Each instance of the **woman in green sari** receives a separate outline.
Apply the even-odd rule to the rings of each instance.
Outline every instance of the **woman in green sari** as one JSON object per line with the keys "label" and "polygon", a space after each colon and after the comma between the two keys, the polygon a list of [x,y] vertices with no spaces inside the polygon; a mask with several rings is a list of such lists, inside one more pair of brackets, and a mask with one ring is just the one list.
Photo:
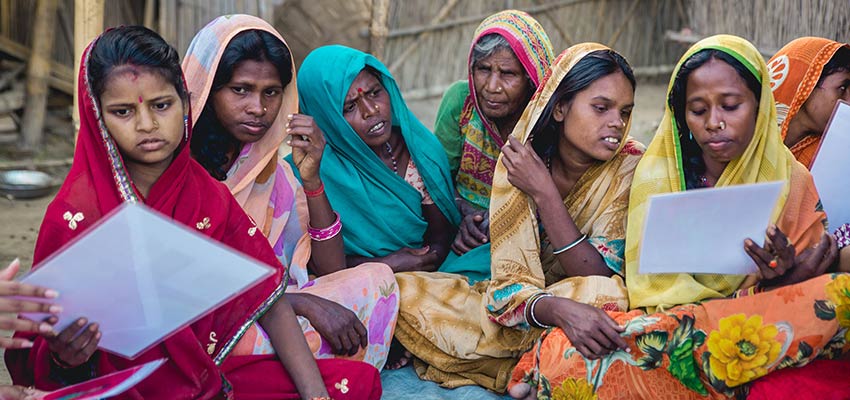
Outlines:
{"label": "woman in green sari", "polygon": [[343,234],[347,264],[353,266],[370,261],[387,263],[394,271],[434,271],[447,256],[459,215],[454,202],[446,156],[435,136],[418,121],[405,104],[395,81],[385,66],[371,55],[344,46],[334,45],[321,47],[310,53],[303,62],[297,79],[301,112],[311,116],[325,135],[327,141],[320,172],[327,196],[338,212],[343,225]]}

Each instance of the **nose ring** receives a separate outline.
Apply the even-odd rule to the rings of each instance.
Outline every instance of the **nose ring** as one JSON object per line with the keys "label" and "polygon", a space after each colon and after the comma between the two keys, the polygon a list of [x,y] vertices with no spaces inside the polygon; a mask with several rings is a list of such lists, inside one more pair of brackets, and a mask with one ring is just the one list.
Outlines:
{"label": "nose ring", "polygon": [[267,108],[265,107],[264,106],[262,110],[264,111],[262,112],[267,112]]}
{"label": "nose ring", "polygon": [[721,121],[719,124],[720,130],[725,130],[726,126],[726,125],[725,121]]}

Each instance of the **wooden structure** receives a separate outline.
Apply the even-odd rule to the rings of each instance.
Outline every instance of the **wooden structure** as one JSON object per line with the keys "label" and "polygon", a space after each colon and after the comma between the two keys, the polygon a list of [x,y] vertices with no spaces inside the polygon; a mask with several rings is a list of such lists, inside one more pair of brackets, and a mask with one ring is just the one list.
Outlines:
{"label": "wooden structure", "polygon": [[[408,98],[436,97],[454,81],[465,78],[467,57],[473,30],[486,16],[506,8],[522,9],[537,18],[549,35],[557,52],[578,42],[595,41],[612,46],[628,59],[639,75],[654,75],[664,78],[690,42],[714,33],[733,33],[751,40],[767,56],[793,38],[808,35],[822,36],[850,42],[850,8],[845,0],[423,0],[111,0],[0,0],[0,143],[10,142],[9,135],[20,137],[22,114],[38,116],[22,108],[45,108],[37,101],[30,101],[19,81],[25,75],[34,81],[48,82],[46,125],[68,116],[75,83],[78,58],[83,46],[103,28],[123,24],[141,24],[156,30],[181,53],[185,52],[195,33],[216,16],[233,13],[245,13],[260,16],[274,25],[286,39],[298,65],[310,50],[325,44],[338,43],[372,52],[386,63]],[[55,24],[47,24],[53,31],[41,35],[53,44],[48,62],[32,65],[33,50],[39,48],[35,28],[43,29],[45,19],[37,16],[37,7],[43,1],[56,2]]]}

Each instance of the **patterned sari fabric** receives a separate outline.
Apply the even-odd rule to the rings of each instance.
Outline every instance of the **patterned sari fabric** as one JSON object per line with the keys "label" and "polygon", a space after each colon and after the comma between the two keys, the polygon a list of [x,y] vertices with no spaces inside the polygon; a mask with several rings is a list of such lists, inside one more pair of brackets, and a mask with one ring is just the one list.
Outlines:
{"label": "patterned sari fabric", "polygon": [[[654,399],[722,398],[746,394],[752,381],[778,369],[804,365],[818,357],[835,358],[850,349],[847,332],[850,322],[847,305],[850,301],[850,275],[825,275],[800,283],[749,296],[721,299],[733,292],[745,278],[716,275],[638,275],[637,244],[648,196],[652,194],[684,190],[676,129],[669,106],[663,122],[636,171],[631,194],[626,256],[626,278],[632,308],[645,307],[662,310],[651,314],[641,309],[607,313],[626,330],[622,335],[629,346],[629,351],[618,351],[598,360],[590,360],[578,353],[560,328],[548,331],[520,361],[513,373],[511,384],[529,382],[542,399],[595,398]],[[817,201],[811,177],[782,144],[776,124],[771,122],[775,112],[769,86],[763,81],[756,133],[741,159],[730,161],[717,186],[781,179],[789,183],[776,222],[800,251],[805,249],[823,234],[823,212],[816,211]],[[740,38],[722,35],[700,41],[686,53],[679,66],[697,51],[710,48],[727,52],[743,62],[759,78],[766,76],[766,65],[754,47]],[[760,157],[762,162],[753,164],[752,157]]]}
{"label": "patterned sari fabric", "polygon": [[[770,75],[770,86],[776,101],[778,121],[781,127],[782,139],[786,136],[790,122],[800,110],[815,88],[820,77],[824,67],[841,47],[850,47],[850,45],[816,37],[803,37],[791,41],[781,49],[769,60],[768,65]],[[791,147],[792,154],[807,168],[811,168],[820,143],[821,135],[804,137]]]}
{"label": "patterned sari fabric", "polygon": [[[552,254],[552,247],[539,232],[535,206],[531,199],[509,183],[505,167],[498,163],[494,183],[491,234],[493,238],[493,279],[469,285],[465,277],[441,273],[397,273],[402,303],[395,337],[424,364],[418,364],[420,377],[451,387],[477,384],[496,391],[504,391],[516,358],[530,347],[542,331],[531,328],[525,319],[525,303],[532,296],[546,292],[602,308],[617,310],[627,310],[626,290],[621,279],[597,276],[567,277]],[[632,175],[644,147],[632,139],[624,140],[619,152],[612,160],[590,167],[563,201],[578,227],[585,232],[612,270],[620,271],[623,264],[623,247],[629,191]],[[530,140],[529,135],[559,84],[576,62],[592,51],[604,49],[600,44],[585,44],[572,47],[560,56],[549,77],[544,80],[512,134],[524,142]]]}
{"label": "patterned sari fabric", "polygon": [[[458,193],[466,200],[482,209],[489,208],[491,187],[497,159],[504,142],[492,123],[484,118],[477,103],[472,74],[472,66],[469,65],[469,82],[458,82],[449,89],[440,107],[435,125],[435,132],[446,150]],[[505,38],[534,86],[538,87],[554,57],[550,40],[540,24],[527,13],[515,10],[506,10],[490,16],[477,27],[470,49],[470,62],[472,55],[472,48],[484,35],[497,34]]]}
{"label": "patterned sari fabric", "polygon": [[[306,197],[289,164],[279,158],[278,151],[286,136],[285,127],[287,114],[298,113],[298,98],[295,72],[293,67],[293,81],[284,88],[282,105],[277,117],[265,136],[257,142],[245,144],[227,175],[225,183],[239,203],[255,222],[263,235],[267,238],[280,262],[287,267],[289,279],[287,292],[306,292],[336,302],[355,312],[369,332],[369,347],[352,356],[339,357],[367,362],[379,369],[385,364],[397,312],[397,291],[392,272],[387,266],[380,264],[365,265],[328,275],[311,281],[308,275],[307,265],[311,251],[311,242],[307,232],[308,214]],[[198,33],[190,45],[183,64],[192,98],[193,114],[197,120],[209,98],[216,69],[229,41],[236,35],[247,30],[262,30],[270,33],[286,43],[276,30],[263,20],[248,15],[232,15],[216,18]],[[241,354],[273,354],[274,350],[262,329],[255,325],[247,334],[235,351]],[[317,358],[333,358],[329,343],[320,336],[306,318],[298,317],[311,349]]]}
{"label": "patterned sari fabric", "polygon": [[[88,362],[70,374],[56,366],[44,337],[25,334],[35,345],[30,349],[6,352],[5,359],[13,381],[17,384],[50,391],[84,379],[108,374],[160,358],[168,358],[167,362],[148,378],[115,398],[126,399],[151,399],[268,398],[283,399],[300,398],[294,384],[275,355],[241,357],[232,351],[246,329],[254,324],[282,295],[280,288],[283,269],[264,238],[253,233],[257,228],[224,186],[214,180],[188,153],[192,125],[187,114],[182,143],[175,152],[172,162],[152,186],[146,198],[140,194],[124,164],[124,159],[101,117],[102,110],[92,91],[87,73],[90,53],[99,39],[95,39],[84,52],[79,75],[80,129],[71,170],[55,198],[48,206],[37,240],[34,257],[35,266],[93,227],[105,216],[124,203],[142,203],[182,225],[275,268],[276,273],[248,291],[237,296],[132,360],[97,351]],[[318,367],[333,398],[380,398],[380,385],[377,371],[368,364],[345,360],[323,360]],[[359,381],[363,384],[345,394],[334,385],[344,381]],[[246,385],[250,378],[266,382],[258,385]]]}

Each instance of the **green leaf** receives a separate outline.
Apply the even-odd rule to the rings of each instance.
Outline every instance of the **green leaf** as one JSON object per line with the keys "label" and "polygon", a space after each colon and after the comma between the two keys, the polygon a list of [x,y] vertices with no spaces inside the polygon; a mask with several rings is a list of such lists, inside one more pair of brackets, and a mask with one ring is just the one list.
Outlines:
{"label": "green leaf", "polygon": [[688,337],[682,341],[680,346],[670,349],[669,353],[670,363],[667,370],[687,388],[704,396],[708,395],[708,391],[700,380],[697,370],[697,363],[694,357],[694,342],[692,338]]}
{"label": "green leaf", "polygon": [[816,300],[814,306],[815,315],[821,320],[830,321],[836,318],[836,315],[834,306],[831,302],[824,300]]}

